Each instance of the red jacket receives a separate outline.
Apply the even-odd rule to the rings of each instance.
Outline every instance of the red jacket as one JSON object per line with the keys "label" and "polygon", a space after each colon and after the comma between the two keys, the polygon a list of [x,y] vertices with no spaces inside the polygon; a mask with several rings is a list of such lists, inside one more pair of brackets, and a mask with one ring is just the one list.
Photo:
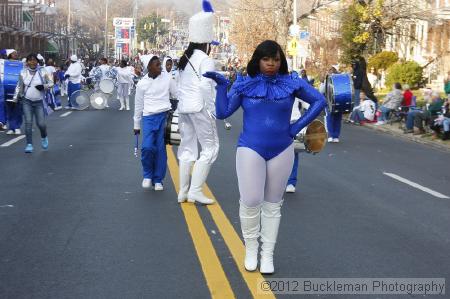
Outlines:
{"label": "red jacket", "polygon": [[413,94],[410,90],[406,90],[403,94],[403,101],[401,105],[404,106],[411,106],[412,102]]}

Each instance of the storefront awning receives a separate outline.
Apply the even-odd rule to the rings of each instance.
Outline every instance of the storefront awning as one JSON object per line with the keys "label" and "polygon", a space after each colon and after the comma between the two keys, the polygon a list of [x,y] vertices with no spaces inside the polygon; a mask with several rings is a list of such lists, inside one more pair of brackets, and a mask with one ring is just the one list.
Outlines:
{"label": "storefront awning", "polygon": [[31,22],[33,21],[33,17],[29,11],[23,11],[23,21],[26,22]]}
{"label": "storefront awning", "polygon": [[56,42],[52,40],[48,40],[47,49],[45,52],[48,53],[59,53],[59,47]]}

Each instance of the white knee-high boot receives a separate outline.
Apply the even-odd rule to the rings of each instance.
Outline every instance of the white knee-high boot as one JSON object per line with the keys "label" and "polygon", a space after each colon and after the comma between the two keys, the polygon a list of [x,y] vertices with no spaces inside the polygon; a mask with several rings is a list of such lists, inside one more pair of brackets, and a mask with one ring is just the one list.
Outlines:
{"label": "white knee-high boot", "polygon": [[125,108],[125,102],[123,98],[124,97],[119,97],[120,105],[119,111],[120,110],[124,110]]}
{"label": "white knee-high boot", "polygon": [[261,210],[261,238],[262,244],[261,249],[260,272],[264,274],[270,274],[274,273],[273,254],[277,238],[281,217],[281,208],[283,201],[277,203],[263,202]]}
{"label": "white knee-high boot", "polygon": [[254,271],[257,269],[258,259],[258,254],[259,244],[258,239],[260,230],[261,210],[261,205],[254,207],[249,207],[245,206],[241,201],[240,206],[239,213],[241,225],[242,234],[245,242],[245,259],[244,263],[246,271]]}
{"label": "white knee-high boot", "polygon": [[130,98],[128,97],[126,97],[126,110],[130,110]]}
{"label": "white knee-high boot", "polygon": [[189,189],[190,183],[190,174],[193,163],[194,162],[186,162],[180,161],[179,164],[179,185],[178,202],[180,203],[184,202],[188,199],[187,197]]}
{"label": "white knee-high boot", "polygon": [[208,198],[203,194],[202,189],[203,185],[205,182],[210,171],[211,165],[201,161],[197,161],[194,165],[192,175],[191,185],[188,194],[188,199],[191,201],[196,201],[203,204],[213,204],[215,200]]}

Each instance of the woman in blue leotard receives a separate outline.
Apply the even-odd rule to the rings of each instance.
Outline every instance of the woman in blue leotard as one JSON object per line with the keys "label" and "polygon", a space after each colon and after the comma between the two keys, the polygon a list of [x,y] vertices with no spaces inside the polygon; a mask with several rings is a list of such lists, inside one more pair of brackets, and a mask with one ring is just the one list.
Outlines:
{"label": "woman in blue leotard", "polygon": [[[257,260],[259,245],[257,238],[261,237],[262,244],[261,249],[260,272],[266,274],[274,273],[273,258],[273,252],[277,238],[281,215],[281,207],[286,184],[291,171],[294,159],[293,138],[306,126],[319,115],[325,106],[325,98],[305,81],[289,75],[286,58],[280,46],[274,41],[264,41],[256,49],[247,67],[248,75],[236,81],[227,94],[228,81],[218,73],[210,72],[203,75],[214,80],[217,84],[216,108],[217,118],[224,119],[233,114],[241,106],[244,112],[243,129],[239,139],[236,157],[236,165],[240,195],[240,207],[239,211],[241,226],[246,248],[245,267],[247,271],[255,271],[258,264]],[[308,111],[297,121],[292,124],[290,122],[291,113],[295,97],[299,98],[311,105]]]}

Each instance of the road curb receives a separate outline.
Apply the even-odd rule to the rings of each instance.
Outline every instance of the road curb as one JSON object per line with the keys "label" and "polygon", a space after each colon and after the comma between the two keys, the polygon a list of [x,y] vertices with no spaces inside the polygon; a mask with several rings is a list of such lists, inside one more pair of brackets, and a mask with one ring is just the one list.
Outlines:
{"label": "road curb", "polygon": [[450,142],[447,146],[447,144],[441,144],[440,142],[436,141],[428,140],[424,138],[419,136],[415,136],[411,134],[405,134],[402,132],[397,132],[388,128],[384,127],[387,126],[391,126],[389,125],[384,125],[376,126],[372,124],[365,124],[361,127],[363,127],[376,131],[389,134],[393,136],[399,137],[404,140],[407,140],[426,145],[448,152],[450,152]]}

